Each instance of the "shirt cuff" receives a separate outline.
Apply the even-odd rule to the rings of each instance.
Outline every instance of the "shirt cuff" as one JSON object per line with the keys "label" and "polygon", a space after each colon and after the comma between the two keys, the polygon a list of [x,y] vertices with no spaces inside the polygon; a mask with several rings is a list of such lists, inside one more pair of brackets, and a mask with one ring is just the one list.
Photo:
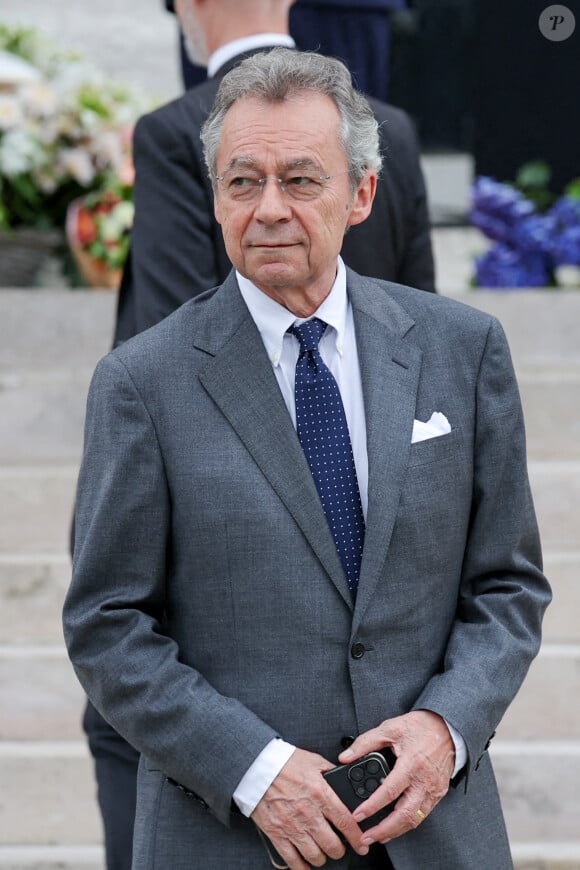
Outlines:
{"label": "shirt cuff", "polygon": [[451,779],[453,779],[465,765],[467,760],[467,750],[465,742],[460,733],[445,719],[444,720],[449,731],[455,747],[455,765]]}
{"label": "shirt cuff", "polygon": [[278,775],[293,753],[296,747],[279,738],[275,738],[268,743],[243,776],[233,794],[233,799],[243,815],[249,817],[271,784]]}

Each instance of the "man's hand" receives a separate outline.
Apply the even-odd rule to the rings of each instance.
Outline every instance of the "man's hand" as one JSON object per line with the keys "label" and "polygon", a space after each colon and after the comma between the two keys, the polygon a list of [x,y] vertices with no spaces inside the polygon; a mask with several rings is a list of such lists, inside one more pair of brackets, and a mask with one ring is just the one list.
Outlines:
{"label": "man's hand", "polygon": [[348,749],[338,757],[341,764],[349,763],[371,751],[379,751],[387,746],[391,747],[397,757],[396,765],[380,787],[352,815],[358,823],[398,798],[395,808],[390,815],[376,826],[365,832],[363,841],[369,845],[373,842],[385,843],[420,825],[447,792],[454,767],[454,745],[445,721],[438,714],[425,710],[417,710],[402,716],[385,721],[379,726],[359,736]]}
{"label": "man's hand", "polygon": [[339,859],[345,854],[345,846],[336,832],[340,832],[359,855],[366,855],[370,849],[362,843],[362,833],[350,813],[324,779],[321,774],[334,766],[321,756],[303,750],[297,749],[261,799],[251,817],[272,843],[291,870],[309,870],[310,866],[322,867],[328,858]]}

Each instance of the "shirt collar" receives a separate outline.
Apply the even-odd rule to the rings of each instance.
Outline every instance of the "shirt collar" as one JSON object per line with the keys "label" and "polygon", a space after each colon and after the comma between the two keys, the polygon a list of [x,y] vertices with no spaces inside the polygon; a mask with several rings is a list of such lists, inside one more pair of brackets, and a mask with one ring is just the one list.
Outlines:
{"label": "shirt collar", "polygon": [[225,44],[218,49],[209,57],[207,65],[207,74],[209,78],[213,77],[225,63],[238,55],[255,49],[278,46],[285,46],[291,48],[295,48],[295,41],[288,35],[277,33],[261,33],[240,38]]}
{"label": "shirt collar", "polygon": [[[285,333],[295,322],[302,323],[305,319],[297,318],[294,314],[257,288],[252,282],[236,272],[239,287],[243,298],[258,329],[270,360],[275,367],[279,365]],[[318,317],[335,330],[337,351],[342,356],[345,336],[348,305],[346,286],[346,271],[342,259],[338,257],[336,278],[330,293],[311,317]]]}

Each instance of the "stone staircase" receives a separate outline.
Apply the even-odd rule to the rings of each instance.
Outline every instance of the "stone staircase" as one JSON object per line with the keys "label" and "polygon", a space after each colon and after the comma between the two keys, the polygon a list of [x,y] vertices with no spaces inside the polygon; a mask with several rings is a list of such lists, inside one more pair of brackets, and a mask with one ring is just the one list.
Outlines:
{"label": "stone staircase", "polygon": [[[0,736],[0,870],[103,870],[102,833],[95,799],[92,767],[79,725],[84,697],[68,662],[61,637],[60,612],[69,577],[67,541],[81,445],[85,394],[94,363],[109,347],[116,299],[107,292],[2,290],[0,298]],[[543,648],[522,690],[501,725],[492,750],[518,870],[580,870],[580,508],[580,293],[478,293],[463,296],[469,303],[498,315],[507,331],[518,373],[527,421],[530,471],[542,533],[547,573],[554,587],[555,598],[546,618]]]}

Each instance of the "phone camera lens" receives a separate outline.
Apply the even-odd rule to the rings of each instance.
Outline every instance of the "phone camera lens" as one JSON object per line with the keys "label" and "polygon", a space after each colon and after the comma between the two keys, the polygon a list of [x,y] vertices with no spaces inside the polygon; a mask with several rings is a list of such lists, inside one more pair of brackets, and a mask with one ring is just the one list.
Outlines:
{"label": "phone camera lens", "polygon": [[366,792],[370,793],[374,792],[379,786],[379,781],[376,779],[371,777],[365,780],[365,784]]}
{"label": "phone camera lens", "polygon": [[376,759],[372,759],[367,762],[366,767],[366,772],[371,775],[375,775],[379,772],[380,768],[380,764]]}
{"label": "phone camera lens", "polygon": [[352,781],[357,782],[361,782],[364,778],[365,775],[363,769],[360,767],[354,767],[350,772],[350,777]]}

